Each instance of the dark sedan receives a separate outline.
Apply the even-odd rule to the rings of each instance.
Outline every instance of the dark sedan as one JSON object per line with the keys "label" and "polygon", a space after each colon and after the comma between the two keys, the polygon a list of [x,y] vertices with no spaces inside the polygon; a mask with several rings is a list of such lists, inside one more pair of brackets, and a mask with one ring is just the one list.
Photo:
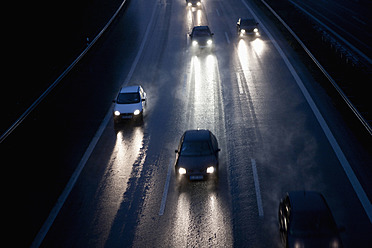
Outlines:
{"label": "dark sedan", "polygon": [[239,18],[237,22],[237,29],[238,35],[242,37],[243,36],[250,35],[254,37],[259,36],[259,31],[258,24],[254,19],[250,18]]}
{"label": "dark sedan", "polygon": [[191,39],[191,44],[193,49],[206,49],[213,50],[214,45],[213,42],[213,37],[214,33],[212,33],[208,26],[195,26],[192,31],[189,35]]}
{"label": "dark sedan", "polygon": [[202,180],[211,177],[217,178],[218,174],[219,161],[218,157],[218,153],[220,150],[218,147],[218,143],[216,138],[211,131],[207,130],[197,129],[199,130],[189,130],[185,132],[182,136],[177,150],[175,150],[176,154],[175,169],[176,175],[181,177],[185,177],[191,180]]}
{"label": "dark sedan", "polygon": [[328,206],[322,194],[311,191],[302,191],[298,192],[289,192],[281,201],[279,207],[279,227],[283,243],[287,248],[300,247],[304,248],[308,247],[327,248],[340,248],[342,245],[339,235],[339,230],[335,223],[334,219]]}

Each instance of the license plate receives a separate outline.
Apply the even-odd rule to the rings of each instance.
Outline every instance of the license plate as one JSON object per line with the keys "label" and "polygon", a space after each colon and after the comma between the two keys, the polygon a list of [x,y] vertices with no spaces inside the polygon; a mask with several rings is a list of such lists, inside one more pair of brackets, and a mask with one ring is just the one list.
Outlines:
{"label": "license plate", "polygon": [[203,175],[192,175],[191,177],[190,175],[190,180],[202,180],[203,179]]}
{"label": "license plate", "polygon": [[125,116],[121,116],[122,119],[131,119],[133,117],[131,115],[127,115]]}

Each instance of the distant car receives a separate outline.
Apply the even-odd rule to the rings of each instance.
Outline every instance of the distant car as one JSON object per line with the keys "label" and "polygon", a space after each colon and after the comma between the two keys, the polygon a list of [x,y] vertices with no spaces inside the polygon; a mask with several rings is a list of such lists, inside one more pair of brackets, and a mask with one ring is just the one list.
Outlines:
{"label": "distant car", "polygon": [[200,7],[201,5],[201,0],[186,0],[186,2],[187,6],[192,7]]}
{"label": "distant car", "polygon": [[218,176],[219,160],[218,155],[219,151],[217,139],[211,131],[207,130],[197,129],[199,130],[189,130],[185,132],[182,136],[177,150],[175,150],[176,154],[175,169],[176,175],[181,177],[185,177],[191,180],[202,180],[207,179],[212,177],[217,178]]}
{"label": "distant car", "polygon": [[297,192],[290,192],[280,201],[278,216],[279,214],[279,227],[283,244],[287,247],[291,248],[298,247],[315,247],[320,248],[324,247],[329,248],[340,248],[342,245],[339,235],[339,230],[336,225],[330,210],[322,194],[312,191],[301,191]]}
{"label": "distant car", "polygon": [[141,85],[137,85],[135,86],[130,86],[122,87],[119,92],[118,96],[113,101],[115,104],[113,111],[113,116],[115,124],[123,120],[130,119],[142,121],[143,119],[143,115],[144,109],[146,105],[146,94]]}
{"label": "distant car", "polygon": [[213,41],[213,37],[214,33],[211,32],[208,26],[197,26],[193,27],[192,31],[189,35],[191,38],[191,42],[192,48],[197,49],[208,49],[212,50],[214,46]]}
{"label": "distant car", "polygon": [[255,20],[256,19],[248,18],[239,18],[237,22],[237,31],[239,36],[247,36],[245,35],[257,36],[259,35],[259,31],[258,24]]}

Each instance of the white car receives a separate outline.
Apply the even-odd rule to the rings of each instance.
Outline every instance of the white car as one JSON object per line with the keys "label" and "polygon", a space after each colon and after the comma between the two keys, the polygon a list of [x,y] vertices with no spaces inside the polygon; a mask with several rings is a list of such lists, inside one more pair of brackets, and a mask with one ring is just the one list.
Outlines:
{"label": "white car", "polygon": [[127,120],[125,119],[141,121],[143,120],[143,115],[144,109],[146,105],[146,94],[141,85],[137,85],[135,86],[130,86],[122,87],[119,92],[118,96],[113,101],[115,104],[113,111],[113,116],[115,124],[123,120]]}

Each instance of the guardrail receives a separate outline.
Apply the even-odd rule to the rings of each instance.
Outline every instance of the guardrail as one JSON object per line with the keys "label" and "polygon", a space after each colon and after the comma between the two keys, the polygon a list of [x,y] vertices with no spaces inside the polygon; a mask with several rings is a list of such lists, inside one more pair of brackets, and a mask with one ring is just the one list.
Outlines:
{"label": "guardrail", "polygon": [[61,81],[75,66],[85,55],[98,40],[111,24],[117,16],[125,4],[128,0],[123,0],[123,1],[114,14],[103,28],[80,54],[60,75],[30,106],[8,129],[0,136],[0,144],[23,122],[26,118],[46,97]]}
{"label": "guardrail", "polygon": [[340,96],[360,122],[364,127],[368,133],[372,136],[372,129],[368,122],[365,119],[357,109],[348,98],[346,95],[331,76],[324,68],[319,62],[305,45],[299,38],[295,33],[284,21],[266,2],[265,0],[260,0],[271,12],[287,30],[295,39],[300,45],[324,75],[336,90]]}

